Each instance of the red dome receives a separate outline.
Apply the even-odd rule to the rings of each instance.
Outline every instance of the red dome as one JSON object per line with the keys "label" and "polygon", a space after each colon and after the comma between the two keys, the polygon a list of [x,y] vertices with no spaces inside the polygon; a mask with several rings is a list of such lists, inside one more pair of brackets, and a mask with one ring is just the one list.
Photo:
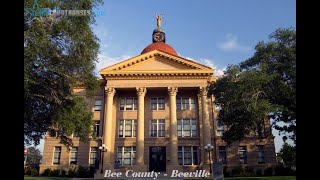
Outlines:
{"label": "red dome", "polygon": [[165,43],[161,42],[155,42],[157,43],[153,43],[147,46],[141,53],[142,54],[147,53],[154,50],[159,50],[166,53],[173,55],[178,56],[177,52],[169,45]]}

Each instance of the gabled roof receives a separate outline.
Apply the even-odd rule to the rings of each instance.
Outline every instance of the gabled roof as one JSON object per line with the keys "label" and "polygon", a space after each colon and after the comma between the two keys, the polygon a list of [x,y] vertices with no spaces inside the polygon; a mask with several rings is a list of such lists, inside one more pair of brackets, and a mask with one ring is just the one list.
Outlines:
{"label": "gabled roof", "polygon": [[[129,75],[150,75],[148,74],[154,75],[158,74],[163,75],[171,74],[182,75],[213,75],[214,69],[196,62],[191,60],[176,56],[157,50],[153,50],[153,51],[139,55],[102,69],[98,72],[104,77],[107,76],[111,76],[122,75],[120,76]],[[165,69],[167,70],[161,69],[157,70],[157,67],[153,67],[152,70],[144,69],[134,70],[133,66],[134,67],[140,64],[149,63],[156,58],[161,57],[165,62],[163,63],[170,63],[173,65],[177,65],[181,66],[177,69]]]}

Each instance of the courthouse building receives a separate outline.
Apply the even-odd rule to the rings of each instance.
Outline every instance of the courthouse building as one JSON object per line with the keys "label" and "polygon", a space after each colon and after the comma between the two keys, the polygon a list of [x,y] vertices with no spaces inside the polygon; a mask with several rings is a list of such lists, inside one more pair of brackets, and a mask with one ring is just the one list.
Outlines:
{"label": "courthouse building", "polygon": [[[230,169],[242,165],[262,170],[267,167],[276,164],[274,138],[270,132],[270,122],[266,120],[266,138],[260,139],[254,134],[240,142],[236,142],[228,146],[221,138],[224,130],[224,126],[219,126],[216,120],[218,110],[214,104],[214,97],[208,94],[208,86],[215,82],[214,69],[194,61],[180,57],[174,49],[166,43],[166,36],[158,21],[158,27],[152,32],[152,43],[142,50],[141,54],[98,71],[102,77],[101,89],[97,91],[94,99],[88,100],[88,107],[93,113],[94,125],[93,129],[95,137],[91,137],[88,143],[79,142],[79,137],[73,137],[74,145],[70,151],[55,137],[46,136],[45,140],[42,163],[40,167],[40,173],[48,168],[55,169],[67,169],[76,165],[86,166],[95,165],[98,169],[95,177],[100,177],[100,169],[113,171],[116,159],[120,161],[120,171],[131,169],[137,171],[153,171],[170,173],[173,169],[183,171],[193,171],[197,169],[205,169],[209,172],[209,164],[219,161]],[[203,147],[210,143],[214,148],[211,154],[211,163],[209,159],[209,154]],[[103,165],[99,148],[103,143],[107,150],[103,154]],[[73,90],[75,94],[85,95],[84,89],[80,87]]]}

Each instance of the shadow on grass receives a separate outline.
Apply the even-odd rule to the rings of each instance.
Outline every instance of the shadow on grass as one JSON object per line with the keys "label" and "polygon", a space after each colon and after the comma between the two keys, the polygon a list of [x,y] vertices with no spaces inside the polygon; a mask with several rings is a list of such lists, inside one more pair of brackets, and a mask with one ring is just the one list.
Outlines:
{"label": "shadow on grass", "polygon": [[24,180],[71,180],[71,178],[67,178],[57,177],[44,177],[40,176],[38,177],[24,176]]}

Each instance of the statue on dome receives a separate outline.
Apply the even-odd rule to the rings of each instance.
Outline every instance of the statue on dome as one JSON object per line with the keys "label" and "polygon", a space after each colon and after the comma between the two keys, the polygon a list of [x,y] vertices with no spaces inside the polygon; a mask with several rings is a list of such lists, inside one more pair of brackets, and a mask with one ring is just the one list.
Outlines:
{"label": "statue on dome", "polygon": [[162,20],[161,15],[157,15],[159,16],[156,16],[157,22],[157,27],[160,28],[161,28],[161,22]]}

